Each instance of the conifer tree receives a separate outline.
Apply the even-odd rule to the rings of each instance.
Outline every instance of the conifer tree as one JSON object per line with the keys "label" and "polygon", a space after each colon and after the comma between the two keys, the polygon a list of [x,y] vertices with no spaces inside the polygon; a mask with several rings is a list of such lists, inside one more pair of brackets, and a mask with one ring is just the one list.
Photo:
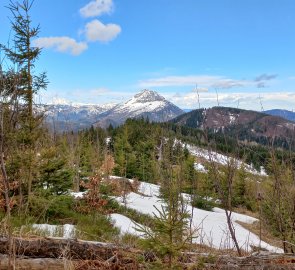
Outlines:
{"label": "conifer tree", "polygon": [[45,73],[35,74],[34,70],[36,61],[40,55],[42,49],[33,47],[32,42],[38,35],[40,30],[40,26],[34,27],[32,24],[30,13],[32,7],[33,1],[29,0],[24,0],[21,2],[15,2],[11,1],[8,7],[12,15],[11,24],[13,32],[13,45],[11,48],[7,46],[1,45],[4,50],[6,55],[11,62],[14,67],[15,65],[18,80],[15,89],[18,97],[18,101],[21,105],[21,114],[19,118],[18,142],[21,149],[22,147],[22,155],[28,160],[26,168],[27,172],[26,187],[29,196],[31,192],[34,175],[34,164],[35,156],[34,151],[41,132],[39,128],[42,120],[41,116],[36,114],[34,108],[34,98],[36,93],[47,87],[47,79]]}
{"label": "conifer tree", "polygon": [[160,209],[155,207],[153,232],[144,227],[139,227],[139,231],[143,232],[146,238],[142,241],[143,247],[156,253],[160,258],[167,259],[169,269],[172,269],[175,262],[175,260],[191,241],[192,233],[190,230],[187,208],[181,193],[183,188],[184,173],[183,169],[184,153],[182,147],[177,147],[173,138],[168,138],[163,148],[163,158],[160,162],[161,182],[161,191],[164,203]]}
{"label": "conifer tree", "polygon": [[243,166],[238,170],[236,179],[235,180],[233,186],[233,205],[235,206],[244,205],[246,202],[246,185],[247,173],[245,169],[245,166],[241,165]]}
{"label": "conifer tree", "polygon": [[65,158],[58,153],[56,147],[51,147],[44,150],[41,156],[42,162],[40,168],[40,186],[43,190],[44,187],[48,193],[56,195],[61,195],[67,193],[68,189],[72,187],[72,173],[70,169],[66,165]]}

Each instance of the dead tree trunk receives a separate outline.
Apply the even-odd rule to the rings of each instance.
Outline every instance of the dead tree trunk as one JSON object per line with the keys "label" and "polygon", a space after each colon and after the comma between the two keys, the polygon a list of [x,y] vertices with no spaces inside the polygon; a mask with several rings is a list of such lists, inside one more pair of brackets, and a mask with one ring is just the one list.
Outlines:
{"label": "dead tree trunk", "polygon": [[[22,238],[13,238],[13,248],[16,255],[26,256],[34,258],[66,258],[88,260],[92,260],[99,259],[106,260],[112,257],[119,248],[111,244],[105,243],[84,241],[72,239],[54,238],[25,239]],[[0,253],[7,254],[9,250],[9,239],[3,236],[0,240]]]}

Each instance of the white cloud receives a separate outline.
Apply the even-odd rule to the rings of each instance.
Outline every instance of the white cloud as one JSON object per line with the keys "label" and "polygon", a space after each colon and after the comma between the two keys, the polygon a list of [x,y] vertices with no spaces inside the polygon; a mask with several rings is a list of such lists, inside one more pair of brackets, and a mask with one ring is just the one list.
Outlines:
{"label": "white cloud", "polygon": [[200,93],[201,92],[207,92],[210,90],[208,88],[204,87],[200,87],[196,86],[193,90],[192,88],[192,92]]}
{"label": "white cloud", "polygon": [[48,104],[57,105],[70,105],[71,103],[68,99],[57,97],[59,96],[56,96],[52,98],[52,101],[48,102]]}
{"label": "white cloud", "polygon": [[112,103],[118,103],[127,101],[134,94],[129,91],[115,91],[111,89],[106,87],[90,88],[62,89],[50,88],[50,84],[48,89],[45,91],[39,93],[36,103],[41,104],[50,104],[54,103],[71,104],[100,104],[100,105]]}
{"label": "white cloud", "polygon": [[230,79],[222,76],[200,75],[192,75],[190,76],[168,76],[159,78],[155,78],[144,80],[139,82],[139,87],[143,88],[156,87],[179,86],[192,86],[197,84],[201,88],[207,88],[211,87],[218,88],[227,89],[235,87],[241,87],[253,85],[254,83],[253,81],[245,80],[240,80]]}
{"label": "white cloud", "polygon": [[99,16],[105,13],[110,14],[113,9],[113,4],[112,0],[94,0],[96,1],[92,1],[82,8],[80,10],[80,14],[84,17],[89,18],[87,17],[92,17]]}
{"label": "white cloud", "polygon": [[85,27],[85,31],[86,37],[88,41],[94,41],[107,42],[112,40],[116,38],[119,33],[121,32],[121,28],[119,25],[113,24],[104,24],[98,20],[94,20],[88,23],[87,23]]}
{"label": "white cloud", "polygon": [[[219,105],[222,106],[237,107],[245,109],[250,109],[260,111],[261,109],[261,103],[264,110],[278,108],[291,110],[295,108],[294,104],[295,96],[295,92],[287,92],[281,91],[279,92],[267,92],[261,93],[255,92],[249,93],[245,92],[227,93],[218,93],[218,103],[217,100],[217,94],[213,92],[199,93],[199,99],[201,107],[211,107]],[[185,94],[177,95],[173,95],[167,98],[177,105],[183,108],[198,108],[198,96],[196,92],[190,92]]]}
{"label": "white cloud", "polygon": [[60,52],[65,52],[69,53],[73,55],[78,55],[85,51],[88,47],[87,43],[83,42],[78,42],[74,39],[69,37],[64,36],[62,37],[45,37],[34,40],[34,46],[42,48],[52,48],[57,51]]}
{"label": "white cloud", "polygon": [[89,95],[92,96],[99,96],[104,95],[111,92],[112,91],[107,88],[102,87],[100,88],[89,90]]}

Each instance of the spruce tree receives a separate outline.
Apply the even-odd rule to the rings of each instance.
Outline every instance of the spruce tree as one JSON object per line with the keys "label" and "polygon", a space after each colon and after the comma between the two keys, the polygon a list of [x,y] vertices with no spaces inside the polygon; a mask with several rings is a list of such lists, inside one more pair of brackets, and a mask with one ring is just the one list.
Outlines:
{"label": "spruce tree", "polygon": [[233,187],[233,206],[240,206],[245,205],[246,201],[246,187],[247,173],[244,165],[242,165],[242,167],[238,170],[236,179],[235,179]]}
{"label": "spruce tree", "polygon": [[176,147],[174,138],[169,138],[163,148],[163,160],[160,161],[161,183],[161,192],[164,204],[159,209],[155,207],[153,232],[145,227],[140,227],[139,230],[145,235],[145,239],[142,240],[142,243],[145,248],[154,252],[159,257],[167,260],[169,269],[171,269],[177,264],[176,260],[191,241],[192,236],[192,232],[190,231],[189,216],[186,203],[183,198],[181,193],[183,189],[185,170],[183,170],[184,152],[181,147]]}
{"label": "spruce tree", "polygon": [[34,100],[35,95],[42,89],[46,89],[48,81],[45,73],[35,74],[34,70],[36,61],[40,55],[42,49],[33,47],[32,40],[38,36],[40,30],[40,26],[34,27],[32,24],[30,13],[32,7],[33,1],[28,0],[24,0],[21,2],[15,2],[11,1],[8,7],[12,14],[11,25],[13,32],[13,46],[9,47],[1,44],[1,48],[4,49],[6,55],[16,69],[17,77],[17,84],[15,87],[15,91],[18,97],[18,101],[21,105],[21,114],[19,118],[19,124],[18,137],[19,149],[22,149],[22,156],[27,159],[26,174],[26,189],[29,196],[31,192],[34,175],[35,148],[37,142],[41,135],[40,126],[43,118],[35,113]]}
{"label": "spruce tree", "polygon": [[41,155],[40,178],[39,184],[41,189],[45,189],[49,194],[58,195],[66,194],[72,186],[72,179],[73,175],[71,170],[67,166],[64,157],[57,151],[56,147],[51,147],[44,150]]}

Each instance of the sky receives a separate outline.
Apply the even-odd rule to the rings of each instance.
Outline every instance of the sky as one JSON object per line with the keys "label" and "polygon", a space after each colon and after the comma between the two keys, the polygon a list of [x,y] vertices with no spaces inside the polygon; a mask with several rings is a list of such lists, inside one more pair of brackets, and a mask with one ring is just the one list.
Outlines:
{"label": "sky", "polygon": [[[153,89],[181,108],[194,109],[199,107],[226,106],[257,110],[264,110],[276,108],[295,110],[295,0],[123,0],[35,0],[30,13],[33,25],[40,24],[41,30],[39,37],[33,40],[33,45],[43,48],[42,53],[36,64],[36,73],[46,71],[50,83],[46,91],[39,92],[38,100],[45,103],[60,102],[99,104],[124,102],[143,89]],[[0,43],[7,44],[13,35],[10,25],[11,12],[5,7],[10,0],[0,0]],[[2,52],[0,56],[4,67],[8,66]]]}

